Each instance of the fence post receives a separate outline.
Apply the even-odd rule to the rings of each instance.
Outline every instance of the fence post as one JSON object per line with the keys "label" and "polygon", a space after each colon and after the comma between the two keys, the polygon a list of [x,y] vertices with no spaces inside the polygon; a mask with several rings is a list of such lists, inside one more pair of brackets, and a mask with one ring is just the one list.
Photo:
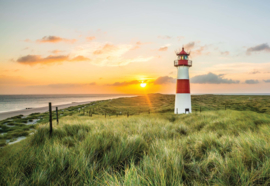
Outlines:
{"label": "fence post", "polygon": [[226,109],[226,103],[225,105],[225,111]]}
{"label": "fence post", "polygon": [[150,113],[150,108],[149,110],[149,115]]}
{"label": "fence post", "polygon": [[58,111],[58,107],[56,107],[56,114],[57,124],[59,124]]}
{"label": "fence post", "polygon": [[49,116],[50,128],[50,132],[49,130],[51,136],[52,132],[52,109],[51,102],[49,102]]}
{"label": "fence post", "polygon": [[200,108],[200,114],[201,112],[201,106]]}
{"label": "fence post", "polygon": [[106,117],[106,111],[105,113],[105,119]]}

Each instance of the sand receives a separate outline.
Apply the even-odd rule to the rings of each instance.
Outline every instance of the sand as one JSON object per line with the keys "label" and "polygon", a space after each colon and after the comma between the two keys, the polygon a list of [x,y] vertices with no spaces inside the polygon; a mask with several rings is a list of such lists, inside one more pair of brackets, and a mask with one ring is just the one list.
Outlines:
{"label": "sand", "polygon": [[[19,115],[23,115],[25,116],[29,115],[33,113],[40,113],[47,112],[49,110],[48,106],[44,107],[41,107],[29,109],[17,110],[18,111],[1,112],[0,115],[0,120],[3,120],[8,118],[11,117]],[[87,102],[73,102],[68,104],[56,105],[52,105],[52,110],[55,110],[56,107],[58,107],[58,109],[62,109],[67,108],[73,106],[81,105],[86,104],[93,102],[94,101],[89,101]]]}

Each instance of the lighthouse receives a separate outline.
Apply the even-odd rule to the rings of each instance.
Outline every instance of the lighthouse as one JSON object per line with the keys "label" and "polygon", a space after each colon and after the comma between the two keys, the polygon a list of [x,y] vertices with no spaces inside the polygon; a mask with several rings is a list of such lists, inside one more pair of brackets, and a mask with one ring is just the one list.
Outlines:
{"label": "lighthouse", "polygon": [[192,61],[188,59],[189,54],[185,52],[184,47],[183,47],[181,52],[177,53],[176,54],[178,58],[174,62],[174,66],[177,67],[177,84],[176,88],[175,105],[174,113],[177,114],[190,113],[192,112],[191,107],[191,99],[190,90],[189,71],[189,67],[193,66],[192,65]]}

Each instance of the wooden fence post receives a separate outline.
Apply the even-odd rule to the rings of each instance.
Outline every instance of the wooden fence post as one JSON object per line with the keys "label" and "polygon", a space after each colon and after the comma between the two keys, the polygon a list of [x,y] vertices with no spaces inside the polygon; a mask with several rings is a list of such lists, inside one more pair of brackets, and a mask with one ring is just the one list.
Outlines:
{"label": "wooden fence post", "polygon": [[225,111],[226,109],[226,103],[225,105]]}
{"label": "wooden fence post", "polygon": [[150,113],[150,108],[149,110],[149,115]]}
{"label": "wooden fence post", "polygon": [[52,109],[51,102],[49,102],[49,116],[50,128],[50,132],[49,130],[51,136],[52,132]]}
{"label": "wooden fence post", "polygon": [[56,107],[56,114],[57,124],[59,124],[58,111],[58,107]]}
{"label": "wooden fence post", "polygon": [[201,106],[200,108],[200,114],[201,112]]}
{"label": "wooden fence post", "polygon": [[106,117],[106,111],[105,113],[105,119]]}

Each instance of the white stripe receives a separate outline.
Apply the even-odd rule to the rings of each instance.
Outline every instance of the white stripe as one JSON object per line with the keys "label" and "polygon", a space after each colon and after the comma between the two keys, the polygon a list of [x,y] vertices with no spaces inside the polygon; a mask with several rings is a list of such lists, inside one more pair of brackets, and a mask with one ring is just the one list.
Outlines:
{"label": "white stripe", "polygon": [[175,97],[175,108],[174,113],[177,114],[181,114],[185,113],[185,110],[188,109],[189,109],[189,113],[191,113],[192,112],[191,107],[191,95],[186,93],[177,93]]}
{"label": "white stripe", "polygon": [[185,66],[179,66],[177,67],[178,69],[177,79],[189,79],[189,67]]}

